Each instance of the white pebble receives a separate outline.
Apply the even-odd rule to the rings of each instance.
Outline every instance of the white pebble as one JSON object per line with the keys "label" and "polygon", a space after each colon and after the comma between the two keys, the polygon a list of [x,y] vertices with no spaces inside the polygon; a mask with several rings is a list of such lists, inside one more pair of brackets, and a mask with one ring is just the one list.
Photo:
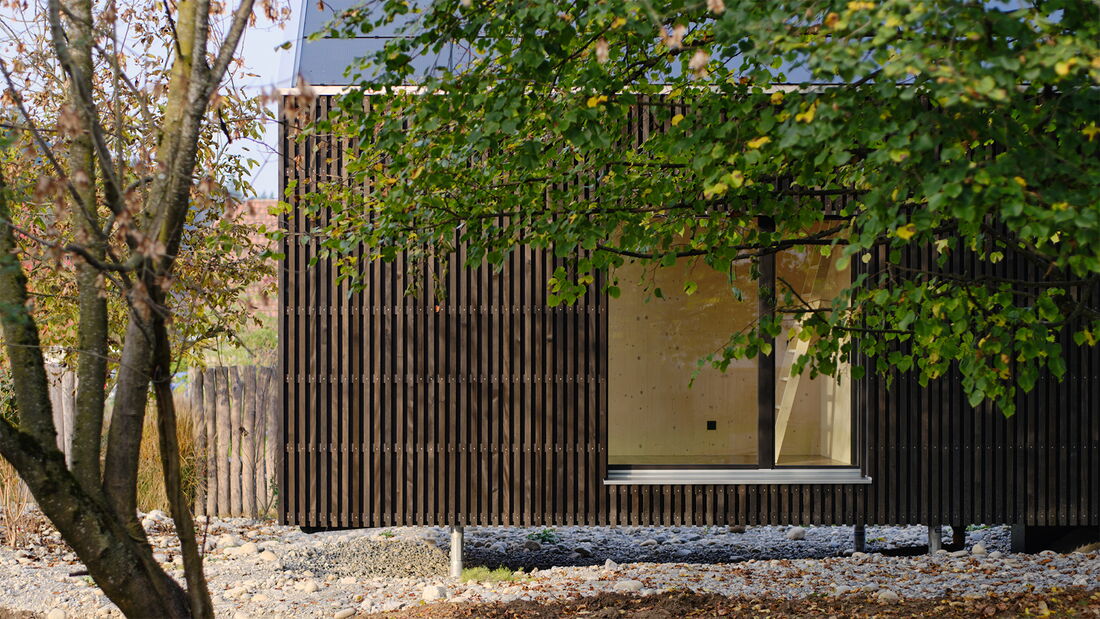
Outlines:
{"label": "white pebble", "polygon": [[635,592],[640,591],[644,587],[643,583],[637,580],[624,580],[614,584],[614,590],[622,592]]}
{"label": "white pebble", "polygon": [[444,587],[440,585],[429,585],[423,589],[422,595],[422,599],[427,602],[430,602],[446,598],[448,595],[448,590]]}
{"label": "white pebble", "polygon": [[333,619],[346,619],[353,616],[355,613],[354,609],[346,608],[336,612],[333,616]]}
{"label": "white pebble", "polygon": [[806,529],[802,527],[796,526],[788,530],[786,534],[787,539],[793,541],[804,540],[806,535]]}

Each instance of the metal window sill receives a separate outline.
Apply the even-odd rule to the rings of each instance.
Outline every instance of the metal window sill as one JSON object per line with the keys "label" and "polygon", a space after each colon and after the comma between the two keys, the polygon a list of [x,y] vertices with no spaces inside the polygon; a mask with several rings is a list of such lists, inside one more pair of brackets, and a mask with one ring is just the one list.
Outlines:
{"label": "metal window sill", "polygon": [[827,484],[871,484],[873,479],[863,475],[858,468],[796,468],[739,470],[735,469],[635,469],[609,470],[603,485],[734,485]]}

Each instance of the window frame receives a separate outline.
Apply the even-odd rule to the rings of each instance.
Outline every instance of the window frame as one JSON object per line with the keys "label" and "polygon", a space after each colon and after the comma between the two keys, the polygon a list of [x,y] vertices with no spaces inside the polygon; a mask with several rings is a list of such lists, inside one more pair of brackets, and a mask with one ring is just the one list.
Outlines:
{"label": "window frame", "polygon": [[[604,424],[605,431],[601,437],[605,485],[782,484],[869,484],[873,480],[865,475],[860,448],[860,427],[857,414],[858,407],[854,387],[848,410],[851,426],[851,445],[852,463],[848,465],[782,465],[776,463],[775,445],[776,427],[776,388],[779,371],[775,345],[769,353],[757,355],[757,464],[609,464],[608,444],[611,428],[609,423]],[[777,261],[775,252],[760,257],[760,276],[757,282],[758,318],[774,316],[776,312]],[[758,225],[765,230],[774,230],[774,223],[769,217],[757,217]],[[605,382],[605,403],[609,404],[610,385]],[[839,219],[826,215],[826,221]]]}

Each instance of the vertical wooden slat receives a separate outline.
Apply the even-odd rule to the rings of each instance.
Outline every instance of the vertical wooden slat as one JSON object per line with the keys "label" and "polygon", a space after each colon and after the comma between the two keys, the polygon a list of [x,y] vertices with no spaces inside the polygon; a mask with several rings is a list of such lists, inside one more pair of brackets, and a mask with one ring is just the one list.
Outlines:
{"label": "vertical wooden slat", "polygon": [[[260,505],[267,509],[274,509],[276,514],[281,512],[280,505],[273,503],[279,497],[277,492],[278,484],[279,445],[281,432],[280,423],[280,408],[279,403],[282,393],[279,388],[282,382],[277,368],[263,368],[260,373],[264,387],[259,395],[258,414],[263,417],[263,433],[258,441],[258,449],[263,461],[263,475],[257,479],[257,494]],[[265,511],[261,517],[270,517],[270,513]]]}
{"label": "vertical wooden slat", "polygon": [[255,452],[257,424],[255,401],[256,387],[256,374],[255,367],[242,367],[240,371],[241,395],[239,402],[241,409],[241,422],[239,430],[240,442],[239,447],[242,471],[241,481],[242,515],[252,518],[257,517],[256,504],[256,463]]}
{"label": "vertical wooden slat", "polygon": [[232,516],[239,517],[243,515],[242,478],[242,468],[243,412],[243,383],[239,366],[231,366],[228,373],[228,384],[230,396],[229,411],[230,415],[229,464],[230,506],[229,511]]}
{"label": "vertical wooden slat", "polygon": [[204,424],[203,433],[206,443],[206,500],[204,513],[209,516],[216,515],[219,506],[220,482],[218,441],[217,439],[219,426],[218,421],[217,396],[216,392],[217,386],[216,372],[212,369],[207,369],[202,372],[203,378],[203,392],[202,396],[204,411]]}
{"label": "vertical wooden slat", "polygon": [[215,434],[217,448],[214,452],[214,457],[218,462],[217,503],[214,507],[214,514],[224,514],[232,512],[230,495],[231,489],[231,432],[232,424],[230,419],[229,398],[229,372],[227,367],[220,367],[213,370],[215,381],[215,418],[217,423]]}
{"label": "vertical wooden slat", "polygon": [[255,509],[253,517],[258,518],[267,517],[263,513],[266,503],[264,493],[265,488],[266,470],[265,448],[267,432],[265,404],[264,398],[268,368],[255,366],[248,368],[254,376],[254,391],[250,399],[254,412],[253,425],[250,431],[252,438],[252,459],[254,463],[252,479],[253,489],[252,493]]}
{"label": "vertical wooden slat", "polygon": [[206,507],[206,494],[208,487],[208,452],[206,426],[206,411],[203,400],[203,372],[195,367],[188,370],[189,382],[189,391],[188,410],[192,424],[192,428],[195,439],[196,452],[198,461],[195,465],[198,469],[195,499],[193,510],[196,515],[204,514]]}

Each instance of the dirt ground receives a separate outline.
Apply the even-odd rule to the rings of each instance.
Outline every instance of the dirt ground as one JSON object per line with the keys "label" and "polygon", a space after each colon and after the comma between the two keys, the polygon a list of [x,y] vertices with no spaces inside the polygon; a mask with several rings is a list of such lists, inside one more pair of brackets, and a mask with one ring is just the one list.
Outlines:
{"label": "dirt ground", "polygon": [[904,599],[894,603],[881,603],[868,594],[837,597],[816,597],[796,600],[731,598],[687,592],[676,592],[644,597],[620,594],[607,594],[575,600],[541,603],[523,601],[507,603],[477,604],[433,604],[395,613],[374,616],[392,619],[449,619],[470,618],[501,619],[551,619],[561,617],[656,619],[676,619],[684,617],[780,617],[801,618],[835,617],[839,618],[888,617],[935,617],[939,619],[970,617],[1100,617],[1100,591],[1073,589],[1060,592],[974,598]]}

